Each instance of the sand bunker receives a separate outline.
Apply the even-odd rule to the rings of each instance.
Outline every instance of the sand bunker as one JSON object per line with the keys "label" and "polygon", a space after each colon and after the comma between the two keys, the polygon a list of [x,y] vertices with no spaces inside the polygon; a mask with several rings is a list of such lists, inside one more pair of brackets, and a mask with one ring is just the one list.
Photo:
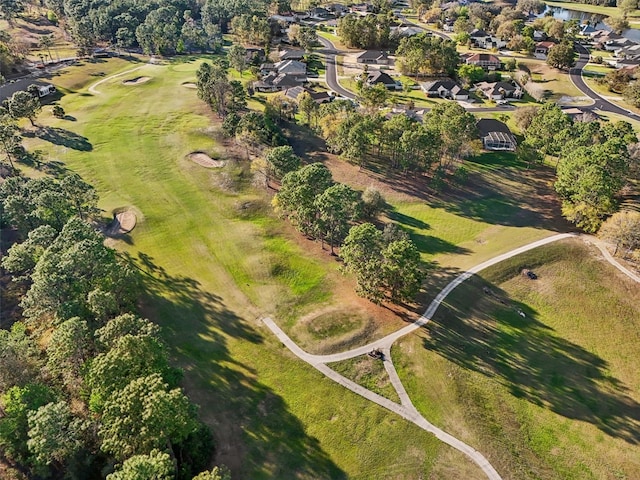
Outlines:
{"label": "sand bunker", "polygon": [[134,212],[129,210],[125,210],[114,215],[114,219],[108,226],[106,231],[107,235],[112,236],[120,235],[128,233],[136,226],[137,218]]}
{"label": "sand bunker", "polygon": [[201,152],[195,152],[188,155],[188,158],[194,162],[204,167],[209,168],[220,168],[224,166],[226,162],[222,161],[215,160],[208,156],[208,155]]}
{"label": "sand bunker", "polygon": [[182,86],[188,88],[193,89],[197,89],[197,84],[192,82],[185,82],[187,83],[183,83]]}
{"label": "sand bunker", "polygon": [[139,77],[132,79],[126,80],[122,82],[125,85],[137,85],[142,84],[151,80],[151,77],[146,77],[142,76],[144,77]]}

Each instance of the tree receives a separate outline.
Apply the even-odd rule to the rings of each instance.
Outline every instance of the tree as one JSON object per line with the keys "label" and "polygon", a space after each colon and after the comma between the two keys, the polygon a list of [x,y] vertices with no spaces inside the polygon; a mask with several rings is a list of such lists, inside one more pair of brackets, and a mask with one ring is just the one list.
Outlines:
{"label": "tree", "polygon": [[633,81],[626,86],[623,90],[623,95],[626,101],[637,107],[640,107],[640,83],[637,81]]}
{"label": "tree", "polygon": [[283,178],[281,188],[274,198],[274,206],[288,216],[292,222],[303,234],[313,236],[316,231],[317,209],[314,203],[316,197],[322,193],[333,184],[331,173],[322,163],[314,163],[304,166],[298,170],[287,173]]}
{"label": "tree", "polygon": [[560,141],[560,133],[571,127],[571,120],[561,109],[557,104],[551,102],[547,102],[537,109],[525,131],[525,139],[531,147],[538,150],[545,155],[559,155],[563,145]]}
{"label": "tree", "polygon": [[89,422],[74,416],[71,412],[68,403],[62,401],[55,403],[50,403],[28,413],[29,439],[26,444],[33,455],[36,463],[41,466],[53,466],[61,469],[68,459],[84,446],[86,433],[90,426]]}
{"label": "tree", "polygon": [[211,471],[206,471],[199,474],[191,480],[231,480],[231,475],[228,469],[224,466],[220,467],[215,466]]}
{"label": "tree", "polygon": [[20,322],[15,322],[9,330],[0,329],[0,391],[5,392],[14,385],[25,385],[29,383],[34,383],[38,378],[41,365],[37,348],[31,341],[26,332],[26,328],[24,324]]}
{"label": "tree", "polygon": [[24,10],[24,2],[21,0],[0,0],[0,11],[9,24],[9,25],[13,26],[15,18]]}
{"label": "tree", "polygon": [[404,301],[411,301],[417,293],[422,283],[423,277],[420,267],[420,253],[413,243],[408,238],[390,242],[382,251],[383,262],[382,265],[382,275],[384,279],[385,286],[390,292],[391,299],[395,302]]}
{"label": "tree", "polygon": [[640,248],[640,213],[635,211],[625,210],[615,213],[603,223],[598,233],[600,237],[615,244],[614,256],[620,248],[625,248],[627,255],[633,251]]}
{"label": "tree", "polygon": [[485,76],[485,72],[483,68],[475,65],[467,64],[462,64],[458,69],[458,77],[464,80],[468,84],[473,84],[478,82],[482,80]]}
{"label": "tree", "polygon": [[224,118],[229,113],[238,109],[228,107],[233,103],[234,99],[239,93],[234,85],[228,79],[226,66],[220,62],[215,62],[211,64],[204,62],[197,71],[197,85],[198,97],[209,105],[213,111],[217,113],[220,118]]}
{"label": "tree", "polygon": [[91,392],[90,407],[94,412],[100,412],[104,403],[115,392],[123,388],[130,382],[139,377],[154,374],[160,375],[164,381],[170,382],[171,386],[176,386],[180,371],[169,366],[166,352],[164,346],[157,338],[150,336],[136,336],[128,334],[117,339],[112,347],[104,353],[99,354],[91,360],[87,370],[86,383]]}
{"label": "tree", "polygon": [[389,98],[389,92],[383,84],[379,83],[371,86],[363,84],[359,91],[359,101],[363,106],[371,111],[374,111],[384,106]]}
{"label": "tree", "polygon": [[53,58],[51,54],[50,49],[53,45],[54,44],[54,40],[53,35],[42,35],[40,38],[39,43],[39,47],[42,48],[46,49],[49,57],[52,62]]}
{"label": "tree", "polygon": [[372,223],[364,223],[351,228],[340,250],[340,255],[345,263],[345,270],[354,274],[357,282],[356,290],[358,294],[377,303],[382,300],[381,288],[383,280],[380,274],[382,239],[382,234]]}
{"label": "tree", "polygon": [[96,342],[99,348],[106,351],[114,347],[122,337],[129,335],[135,337],[143,337],[147,336],[156,339],[160,344],[160,327],[149,320],[141,318],[131,313],[126,313],[110,320],[103,327],[96,330],[95,333]]}
{"label": "tree", "polygon": [[562,42],[555,45],[550,48],[547,57],[547,64],[555,68],[562,69],[566,69],[575,66],[576,53],[572,43],[566,42]]}
{"label": "tree", "polygon": [[144,21],[136,29],[136,37],[139,44],[145,53],[150,54],[166,54],[175,53],[178,43],[180,32],[179,26],[180,16],[178,11],[175,6],[170,5],[160,7],[149,12]]}
{"label": "tree", "polygon": [[304,115],[307,125],[311,125],[313,116],[316,116],[319,109],[318,105],[308,92],[303,91],[297,99],[300,112]]}
{"label": "tree", "polygon": [[4,412],[0,422],[0,447],[10,459],[22,463],[26,462],[29,452],[27,445],[28,435],[28,414],[49,403],[54,400],[54,393],[48,386],[38,383],[29,383],[23,386],[14,386],[8,389],[5,394],[0,397],[0,409]]}
{"label": "tree", "polygon": [[341,182],[329,187],[315,198],[314,205],[318,212],[318,228],[321,239],[326,239],[330,245],[331,254],[334,255],[334,247],[337,241],[341,241],[348,232],[349,225],[360,217],[361,213],[361,203],[360,194]]}
{"label": "tree", "polygon": [[623,12],[623,18],[625,18],[632,12],[638,8],[638,0],[618,0],[617,3],[618,8]]}
{"label": "tree", "polygon": [[471,145],[478,137],[475,117],[457,103],[453,102],[447,102],[449,103],[436,105],[423,120],[428,130],[439,132],[440,140],[440,148],[441,162],[448,160],[457,160],[464,157],[467,153],[471,151]]}
{"label": "tree", "polygon": [[2,267],[12,274],[14,281],[19,282],[28,280],[38,261],[44,252],[57,236],[57,233],[54,228],[48,225],[42,225],[29,232],[27,239],[20,243],[15,243],[9,250],[7,255],[3,258],[1,263]]}
{"label": "tree", "polygon": [[170,390],[159,374],[134,379],[124,388],[114,393],[105,404],[99,434],[102,439],[101,450],[112,455],[120,461],[135,455],[144,455],[156,449],[172,448],[173,444],[182,441],[197,428],[194,407],[179,389]]}
{"label": "tree", "polygon": [[615,17],[611,16],[604,19],[604,23],[611,28],[611,30],[620,35],[622,32],[630,27],[629,23],[625,16],[621,17]]}
{"label": "tree", "polygon": [[370,186],[364,190],[362,197],[362,202],[363,214],[368,218],[375,218],[382,210],[385,206],[386,202],[379,190],[374,187]]}
{"label": "tree", "polygon": [[175,472],[175,466],[168,453],[155,449],[148,454],[144,455],[134,455],[123,462],[121,466],[117,468],[115,472],[106,476],[106,480],[170,480],[174,478]]}
{"label": "tree", "polygon": [[26,118],[30,121],[32,126],[35,126],[35,119],[42,107],[38,98],[37,98],[25,91],[17,91],[7,100],[8,112],[15,119]]}
{"label": "tree", "polygon": [[269,171],[273,174],[273,176],[280,180],[288,173],[297,170],[300,166],[300,158],[294,153],[293,148],[287,145],[273,148],[268,150],[265,156]]}
{"label": "tree", "polygon": [[517,126],[523,133],[527,130],[531,124],[537,112],[538,107],[532,106],[527,106],[525,107],[520,107],[515,110],[513,116]]}
{"label": "tree", "polygon": [[21,148],[22,137],[18,133],[20,129],[13,118],[8,115],[3,115],[0,119],[0,146],[12,168],[14,169],[13,160]]}
{"label": "tree", "polygon": [[78,385],[73,385],[80,377],[81,369],[85,362],[90,356],[92,344],[87,323],[76,317],[62,323],[56,328],[51,336],[47,349],[47,368],[50,373],[58,377],[61,377],[65,386],[73,388],[77,388]]}
{"label": "tree", "polygon": [[563,201],[563,215],[571,222],[588,232],[593,232],[597,231],[602,222],[603,217],[613,212],[616,204],[615,197],[623,185],[629,166],[628,157],[626,153],[626,144],[620,139],[611,139],[601,144],[580,147],[572,150],[560,162],[557,169],[557,179],[554,186]]}
{"label": "tree", "polygon": [[422,74],[429,75],[443,74],[454,75],[459,61],[459,56],[456,50],[456,44],[452,41],[443,39],[426,33],[422,33],[411,37],[406,37],[401,40],[396,53],[396,61],[400,70],[404,74],[418,76]]}
{"label": "tree", "polygon": [[59,105],[54,105],[52,109],[52,114],[57,118],[61,119],[65,117],[65,112],[63,108]]}
{"label": "tree", "polygon": [[244,71],[246,67],[246,55],[247,51],[242,45],[234,44],[228,49],[227,54],[230,65],[239,72],[242,76]]}

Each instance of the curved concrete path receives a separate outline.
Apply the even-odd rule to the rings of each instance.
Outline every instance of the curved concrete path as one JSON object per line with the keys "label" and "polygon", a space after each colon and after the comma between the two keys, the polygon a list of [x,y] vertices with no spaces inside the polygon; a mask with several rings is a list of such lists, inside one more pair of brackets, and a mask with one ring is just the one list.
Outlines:
{"label": "curved concrete path", "polygon": [[[263,322],[292,353],[312,366],[334,381],[363,397],[397,414],[421,428],[433,434],[440,440],[465,454],[481,468],[487,477],[492,480],[501,480],[500,475],[480,452],[428,422],[415,408],[394,367],[391,357],[391,346],[399,338],[418,329],[428,323],[446,297],[460,284],[475,274],[487,268],[525,252],[556,241],[577,236],[574,234],[568,233],[555,235],[528,244],[495,257],[476,266],[461,274],[449,283],[436,297],[417,321],[369,344],[336,354],[328,355],[313,355],[304,351],[270,318],[262,318]],[[384,366],[389,376],[391,383],[398,394],[400,400],[398,404],[367,389],[344,377],[328,367],[326,363],[341,361],[368,353],[374,349],[380,349],[384,355]]]}

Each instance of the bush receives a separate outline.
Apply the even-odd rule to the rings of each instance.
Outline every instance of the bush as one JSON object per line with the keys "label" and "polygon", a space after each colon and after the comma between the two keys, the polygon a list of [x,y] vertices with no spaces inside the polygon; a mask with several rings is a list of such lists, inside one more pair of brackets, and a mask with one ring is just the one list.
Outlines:
{"label": "bush", "polygon": [[56,14],[52,10],[48,10],[47,13],[47,18],[52,24],[57,25],[58,23],[58,18]]}
{"label": "bush", "polygon": [[64,109],[60,106],[58,105],[54,105],[52,109],[52,111],[53,115],[57,118],[63,118],[65,117],[65,113]]}

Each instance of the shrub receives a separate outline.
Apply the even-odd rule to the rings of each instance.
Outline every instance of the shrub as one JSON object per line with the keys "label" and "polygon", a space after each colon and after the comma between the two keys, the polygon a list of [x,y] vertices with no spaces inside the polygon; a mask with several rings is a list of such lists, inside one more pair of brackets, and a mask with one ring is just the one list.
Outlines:
{"label": "shrub", "polygon": [[60,106],[58,105],[54,105],[52,109],[52,111],[53,115],[57,118],[63,118],[65,117],[65,113],[64,109]]}

